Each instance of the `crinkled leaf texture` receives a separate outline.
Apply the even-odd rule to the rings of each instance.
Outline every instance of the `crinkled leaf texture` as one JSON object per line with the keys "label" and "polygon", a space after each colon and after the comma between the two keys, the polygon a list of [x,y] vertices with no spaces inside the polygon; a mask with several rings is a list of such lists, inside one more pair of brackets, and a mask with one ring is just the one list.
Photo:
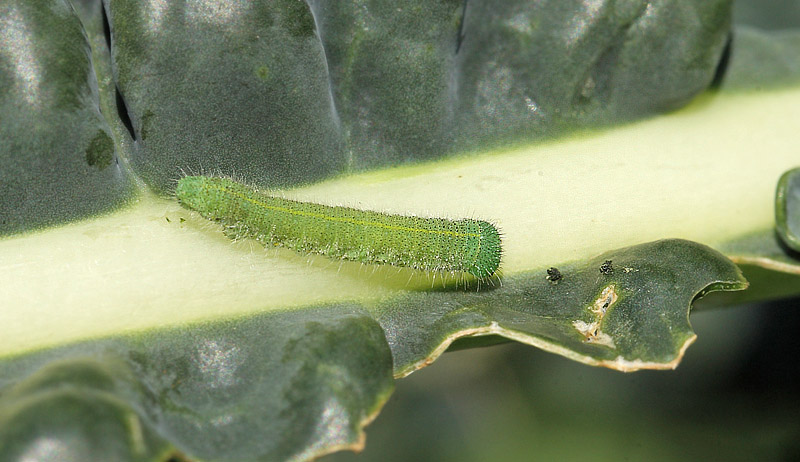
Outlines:
{"label": "crinkled leaf texture", "polygon": [[0,362],[0,378],[8,388],[0,398],[0,460],[44,460],[55,452],[74,461],[94,452],[118,460],[163,460],[183,454],[206,460],[304,460],[341,448],[359,448],[362,442],[361,426],[373,418],[393,388],[393,376],[403,376],[434,360],[456,337],[493,334],[532,344],[583,362],[628,371],[644,368],[674,368],[695,336],[688,322],[690,302],[709,291],[739,289],[746,285],[740,271],[725,256],[705,246],[682,240],[666,240],[606,253],[589,262],[561,267],[562,278],[553,282],[539,272],[507,278],[501,286],[488,291],[466,292],[462,290],[402,293],[375,303],[331,303],[167,329],[149,329],[146,333],[79,342]]}
{"label": "crinkled leaf texture", "polygon": [[546,277],[543,271],[505,279],[502,286],[486,294],[478,292],[432,292],[416,293],[375,307],[376,317],[384,328],[395,359],[396,375],[407,374],[434,360],[454,339],[465,336],[498,335],[542,348],[588,364],[604,366],[623,371],[674,368],[695,338],[689,322],[689,307],[695,298],[710,291],[743,289],[747,284],[738,269],[727,258],[707,247],[684,240],[663,240],[608,252],[588,261],[559,267],[560,278]]}
{"label": "crinkled leaf texture", "polygon": [[[730,1],[663,0],[655,2],[507,1],[268,1],[0,0],[0,234],[0,301],[0,460],[307,460],[329,452],[363,446],[363,426],[375,416],[393,389],[393,380],[428,364],[456,340],[459,348],[492,342],[498,336],[534,345],[582,362],[622,370],[675,367],[695,336],[688,319],[691,303],[708,292],[744,289],[746,282],[731,257],[761,284],[744,293],[759,298],[798,292],[796,277],[777,287],[774,273],[800,274],[797,255],[785,243],[792,232],[793,196],[782,195],[786,220],[773,216],[775,186],[781,173],[797,165],[796,146],[788,146],[799,104],[795,35],[741,29],[729,48]],[[404,213],[478,216],[496,221],[506,235],[503,275],[478,286],[462,279],[324,261],[242,242],[230,243],[219,229],[180,207],[168,196],[176,178],[185,172],[231,175],[262,187],[285,187],[330,180],[284,193],[301,198]],[[675,114],[603,132],[583,132],[681,107],[713,82],[721,91]],[[782,93],[747,94],[761,87],[782,88]],[[707,297],[703,304],[732,303],[731,299]],[[562,278],[546,278],[550,266],[558,267]]]}
{"label": "crinkled leaf texture", "polygon": [[0,395],[0,460],[45,460],[58,454],[59,460],[163,460],[182,452],[206,460],[304,460],[341,448],[359,448],[363,443],[362,425],[371,420],[393,388],[391,356],[382,329],[366,311],[347,304],[282,313],[272,313],[208,325],[153,331],[141,335],[80,343],[4,362],[0,368],[3,382],[29,376]]}
{"label": "crinkled leaf texture", "polygon": [[63,0],[3,0],[0,70],[0,111],[5,115],[0,130],[0,186],[6,201],[0,202],[0,233],[9,234],[56,224],[118,208],[133,198],[138,179],[160,193],[169,193],[180,174],[207,172],[232,175],[262,186],[291,186],[352,172],[545,139],[559,134],[640,118],[683,105],[712,82],[729,33],[730,1],[662,0],[658,2],[602,2],[514,0],[505,2],[440,0],[426,1],[204,1],[73,0],[73,8]]}

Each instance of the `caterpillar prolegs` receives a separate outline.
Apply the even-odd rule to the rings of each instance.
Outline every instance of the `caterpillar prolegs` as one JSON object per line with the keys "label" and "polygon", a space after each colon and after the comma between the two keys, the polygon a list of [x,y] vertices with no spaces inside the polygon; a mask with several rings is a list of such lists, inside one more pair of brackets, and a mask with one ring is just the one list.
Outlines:
{"label": "caterpillar prolegs", "polygon": [[470,274],[481,280],[489,278],[497,271],[501,258],[501,237],[496,227],[489,222],[472,219],[455,220],[386,214],[373,211],[290,200],[273,196],[225,178],[202,176],[186,176],[179,181],[175,192],[181,204],[198,212],[204,217],[218,222],[235,230],[237,237],[252,237],[266,244],[283,246],[304,253],[316,253],[335,259],[341,259],[371,264],[386,264],[433,272],[439,271]]}

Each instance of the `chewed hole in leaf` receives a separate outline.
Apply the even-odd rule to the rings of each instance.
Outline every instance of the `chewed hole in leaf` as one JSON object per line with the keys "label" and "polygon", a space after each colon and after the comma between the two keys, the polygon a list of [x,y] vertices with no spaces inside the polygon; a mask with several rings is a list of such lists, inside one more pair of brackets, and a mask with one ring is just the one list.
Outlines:
{"label": "chewed hole in leaf", "polygon": [[612,284],[605,287],[600,295],[588,309],[593,314],[593,318],[590,323],[583,320],[574,320],[573,325],[585,338],[585,342],[605,346],[611,348],[615,348],[615,344],[613,338],[609,335],[601,330],[602,323],[608,311],[617,300],[618,298],[615,284]]}

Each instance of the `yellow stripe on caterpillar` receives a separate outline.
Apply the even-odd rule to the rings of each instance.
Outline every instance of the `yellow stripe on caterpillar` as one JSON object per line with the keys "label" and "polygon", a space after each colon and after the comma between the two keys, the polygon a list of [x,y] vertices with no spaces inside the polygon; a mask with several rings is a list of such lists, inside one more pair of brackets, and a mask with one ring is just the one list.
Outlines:
{"label": "yellow stripe on caterpillar", "polygon": [[501,237],[496,227],[486,221],[470,219],[456,220],[395,215],[291,200],[275,197],[250,187],[225,178],[202,176],[188,176],[179,180],[175,193],[181,204],[200,213],[204,217],[221,223],[236,231],[236,237],[253,237],[268,245],[280,245],[301,252],[317,253],[331,258],[349,260],[370,264],[385,264],[413,268],[424,271],[462,272],[470,274],[481,280],[490,278],[498,269],[501,257]]}

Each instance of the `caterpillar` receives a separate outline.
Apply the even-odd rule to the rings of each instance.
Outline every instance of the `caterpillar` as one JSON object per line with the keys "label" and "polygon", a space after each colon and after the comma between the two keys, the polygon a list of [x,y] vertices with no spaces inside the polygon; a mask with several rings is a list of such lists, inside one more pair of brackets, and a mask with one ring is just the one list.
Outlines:
{"label": "caterpillar", "polygon": [[501,235],[494,225],[483,220],[431,218],[397,215],[291,200],[273,196],[227,178],[204,176],[187,176],[179,179],[175,193],[181,204],[200,213],[203,217],[220,223],[232,231],[234,236],[255,238],[266,245],[278,245],[303,253],[317,253],[333,259],[340,259],[372,264],[385,264],[432,272],[468,273],[483,281],[494,275],[500,265],[501,255]]}

